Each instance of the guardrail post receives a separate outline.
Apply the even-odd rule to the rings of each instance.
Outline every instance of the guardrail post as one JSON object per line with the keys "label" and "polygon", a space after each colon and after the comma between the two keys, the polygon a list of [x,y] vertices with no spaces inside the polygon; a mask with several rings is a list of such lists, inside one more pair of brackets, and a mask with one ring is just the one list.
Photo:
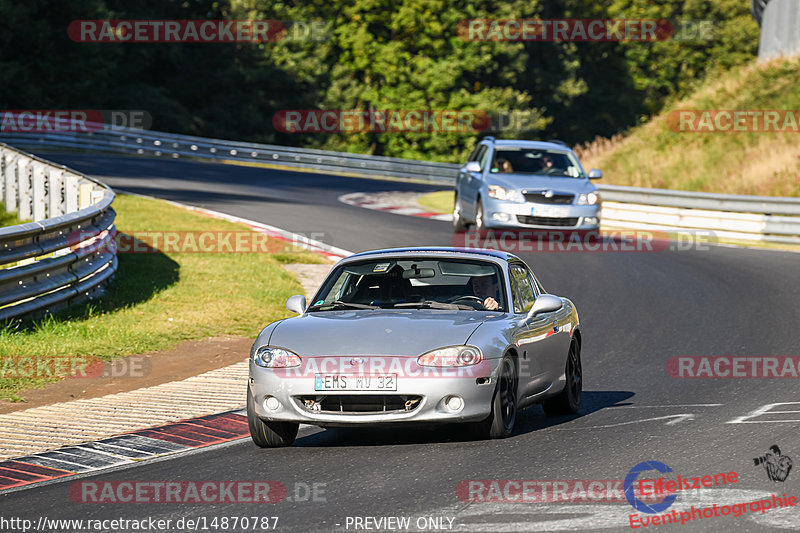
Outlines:
{"label": "guardrail post", "polygon": [[46,183],[47,177],[45,167],[42,163],[34,162],[32,168],[32,212],[34,222],[46,219]]}
{"label": "guardrail post", "polygon": [[64,180],[65,184],[65,207],[67,214],[78,210],[79,200],[79,180],[78,176],[72,175],[67,175]]}
{"label": "guardrail post", "polygon": [[4,202],[5,200],[4,208],[6,212],[11,213],[17,212],[17,157],[14,153],[5,155],[5,166],[3,179],[4,181],[5,187]]}
{"label": "guardrail post", "polygon": [[26,221],[32,218],[31,165],[32,161],[24,157],[20,157],[17,162],[18,170],[17,174],[18,180],[19,201],[18,210],[18,216],[21,220]]}
{"label": "guardrail post", "polygon": [[93,185],[89,183],[81,183],[79,190],[79,209],[83,209],[92,205],[92,193]]}
{"label": "guardrail post", "polygon": [[48,201],[48,217],[55,217],[65,214],[63,197],[64,193],[64,188],[63,171],[60,169],[50,169],[49,174]]}
{"label": "guardrail post", "polygon": [[0,146],[0,205],[4,205],[5,191],[5,178],[4,180],[6,165],[6,149]]}

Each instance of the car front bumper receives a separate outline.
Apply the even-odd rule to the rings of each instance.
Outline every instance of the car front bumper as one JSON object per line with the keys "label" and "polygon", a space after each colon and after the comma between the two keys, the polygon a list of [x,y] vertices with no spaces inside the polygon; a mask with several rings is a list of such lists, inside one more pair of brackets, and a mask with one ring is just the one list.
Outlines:
{"label": "car front bumper", "polygon": [[[321,391],[315,389],[317,371],[308,367],[308,358],[296,369],[272,369],[259,366],[250,361],[250,376],[248,390],[256,416],[265,421],[284,421],[329,426],[348,426],[368,424],[451,422],[483,421],[490,413],[500,359],[485,360],[478,365],[456,369],[434,369],[419,367],[415,358],[397,357],[401,364],[396,367],[404,370],[399,372],[393,371],[394,365],[388,365],[386,374],[396,374],[396,391]],[[368,399],[373,402],[385,396],[390,407],[387,411],[374,410],[376,405],[370,405],[370,411],[335,406],[340,398],[346,399],[345,404]],[[463,406],[457,410],[448,409],[446,401],[454,395],[463,399]],[[408,400],[412,400],[413,408],[390,408]],[[320,407],[318,411],[307,404],[308,399],[316,401]],[[267,400],[271,397],[280,402],[276,408],[274,399],[269,407]],[[335,370],[324,374],[337,374]]]}
{"label": "car front bumper", "polygon": [[556,231],[561,230],[593,230],[598,228],[600,223],[600,205],[548,204],[527,202],[522,203],[503,201],[487,197],[484,201],[484,222],[487,228],[497,229],[502,228],[539,229]]}

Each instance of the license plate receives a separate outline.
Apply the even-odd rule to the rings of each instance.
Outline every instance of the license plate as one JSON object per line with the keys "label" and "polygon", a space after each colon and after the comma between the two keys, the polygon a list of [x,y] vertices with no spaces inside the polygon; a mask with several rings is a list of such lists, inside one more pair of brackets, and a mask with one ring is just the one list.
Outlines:
{"label": "license plate", "polygon": [[315,391],[397,391],[397,374],[379,375],[359,375],[337,374],[315,374]]}
{"label": "license plate", "polygon": [[562,218],[567,217],[568,212],[567,208],[562,207],[548,206],[538,206],[531,208],[531,215],[536,216],[558,218]]}

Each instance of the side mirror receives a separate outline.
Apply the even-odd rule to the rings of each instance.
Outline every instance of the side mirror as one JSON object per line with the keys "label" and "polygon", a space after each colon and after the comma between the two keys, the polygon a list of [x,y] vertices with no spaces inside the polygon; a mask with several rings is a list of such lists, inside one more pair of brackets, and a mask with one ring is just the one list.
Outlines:
{"label": "side mirror", "polygon": [[541,294],[535,301],[528,314],[529,319],[541,314],[556,311],[562,307],[562,300],[557,296],[549,294]]}
{"label": "side mirror", "polygon": [[286,309],[293,312],[297,314],[301,314],[305,311],[306,305],[306,299],[304,295],[293,295],[287,299],[285,305]]}
{"label": "side mirror", "polygon": [[471,161],[467,163],[465,167],[465,171],[469,173],[479,173],[481,172],[481,168],[480,164],[476,161]]}
{"label": "side mirror", "polygon": [[595,179],[601,179],[603,176],[602,170],[594,168],[589,171],[589,172],[588,176],[590,180]]}

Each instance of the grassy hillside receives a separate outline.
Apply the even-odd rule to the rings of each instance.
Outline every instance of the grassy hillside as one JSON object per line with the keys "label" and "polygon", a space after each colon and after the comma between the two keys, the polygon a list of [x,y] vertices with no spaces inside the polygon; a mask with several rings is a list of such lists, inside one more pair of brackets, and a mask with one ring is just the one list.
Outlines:
{"label": "grassy hillside", "polygon": [[599,139],[578,149],[586,168],[601,168],[604,172],[604,183],[612,184],[700,191],[759,195],[800,196],[800,132],[779,133],[769,132],[704,133],[675,131],[668,126],[669,113],[680,110],[795,110],[795,117],[800,113],[800,56],[739,67],[708,81],[689,97],[672,105],[650,121],[615,139]]}

